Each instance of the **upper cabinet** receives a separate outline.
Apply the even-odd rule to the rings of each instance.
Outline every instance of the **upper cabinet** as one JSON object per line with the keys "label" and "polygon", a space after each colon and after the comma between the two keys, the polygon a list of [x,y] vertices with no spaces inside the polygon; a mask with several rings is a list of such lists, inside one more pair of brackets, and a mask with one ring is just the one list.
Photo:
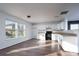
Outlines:
{"label": "upper cabinet", "polygon": [[60,30],[65,30],[65,22],[63,20],[60,24]]}
{"label": "upper cabinet", "polygon": [[63,21],[57,24],[57,29],[55,30],[61,30],[61,31],[65,30],[65,22]]}

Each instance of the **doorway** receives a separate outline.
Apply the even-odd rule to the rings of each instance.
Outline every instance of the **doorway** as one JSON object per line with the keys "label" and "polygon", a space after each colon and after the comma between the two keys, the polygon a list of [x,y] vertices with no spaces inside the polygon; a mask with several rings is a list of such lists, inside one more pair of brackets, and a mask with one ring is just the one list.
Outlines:
{"label": "doorway", "polygon": [[45,38],[47,40],[52,40],[52,31],[46,31]]}

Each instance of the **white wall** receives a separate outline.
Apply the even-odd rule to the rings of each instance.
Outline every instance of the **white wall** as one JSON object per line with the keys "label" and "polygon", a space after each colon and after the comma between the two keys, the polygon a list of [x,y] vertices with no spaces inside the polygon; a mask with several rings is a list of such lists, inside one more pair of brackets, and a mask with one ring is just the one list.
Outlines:
{"label": "white wall", "polygon": [[63,9],[64,10],[62,11],[67,10],[69,11],[66,16],[68,20],[79,20],[79,4],[73,3],[75,4],[66,4]]}
{"label": "white wall", "polygon": [[[31,25],[28,21],[27,23],[26,21],[14,16],[1,12],[0,13],[0,49],[2,49],[13,45],[27,40],[32,38],[31,33],[32,23]],[[21,23],[25,24],[26,26],[26,37],[22,38],[8,39],[6,39],[5,30],[5,20],[7,19]]]}

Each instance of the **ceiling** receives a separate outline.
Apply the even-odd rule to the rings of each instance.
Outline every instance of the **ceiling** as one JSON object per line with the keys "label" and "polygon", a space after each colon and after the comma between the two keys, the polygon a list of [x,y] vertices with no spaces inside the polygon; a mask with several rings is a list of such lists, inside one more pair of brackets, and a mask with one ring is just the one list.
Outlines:
{"label": "ceiling", "polygon": [[[63,19],[63,17],[60,16],[60,12],[65,10],[69,10],[69,11],[72,10],[72,8],[70,8],[71,6],[73,6],[73,4],[64,4],[64,3],[9,3],[9,4],[7,3],[2,4],[0,3],[0,9],[1,11],[5,12],[11,15],[18,17],[32,23],[41,23],[41,22],[53,22],[53,21],[59,21]],[[31,18],[27,18],[27,16],[31,16]],[[79,5],[79,4],[78,4]],[[70,6],[70,7],[69,6]],[[77,7],[78,8],[78,7]],[[69,17],[70,17],[70,16]]]}

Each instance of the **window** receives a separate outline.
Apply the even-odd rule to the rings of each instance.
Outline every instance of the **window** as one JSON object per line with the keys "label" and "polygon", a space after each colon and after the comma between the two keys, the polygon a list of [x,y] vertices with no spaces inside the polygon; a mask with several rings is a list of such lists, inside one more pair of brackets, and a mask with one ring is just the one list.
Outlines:
{"label": "window", "polygon": [[78,30],[79,28],[79,20],[74,20],[76,21],[68,21],[68,30]]}
{"label": "window", "polygon": [[6,27],[5,25],[6,37],[8,38],[12,38],[21,37],[25,37],[25,25],[23,24],[19,24],[19,23],[7,20],[6,21],[5,23]]}

